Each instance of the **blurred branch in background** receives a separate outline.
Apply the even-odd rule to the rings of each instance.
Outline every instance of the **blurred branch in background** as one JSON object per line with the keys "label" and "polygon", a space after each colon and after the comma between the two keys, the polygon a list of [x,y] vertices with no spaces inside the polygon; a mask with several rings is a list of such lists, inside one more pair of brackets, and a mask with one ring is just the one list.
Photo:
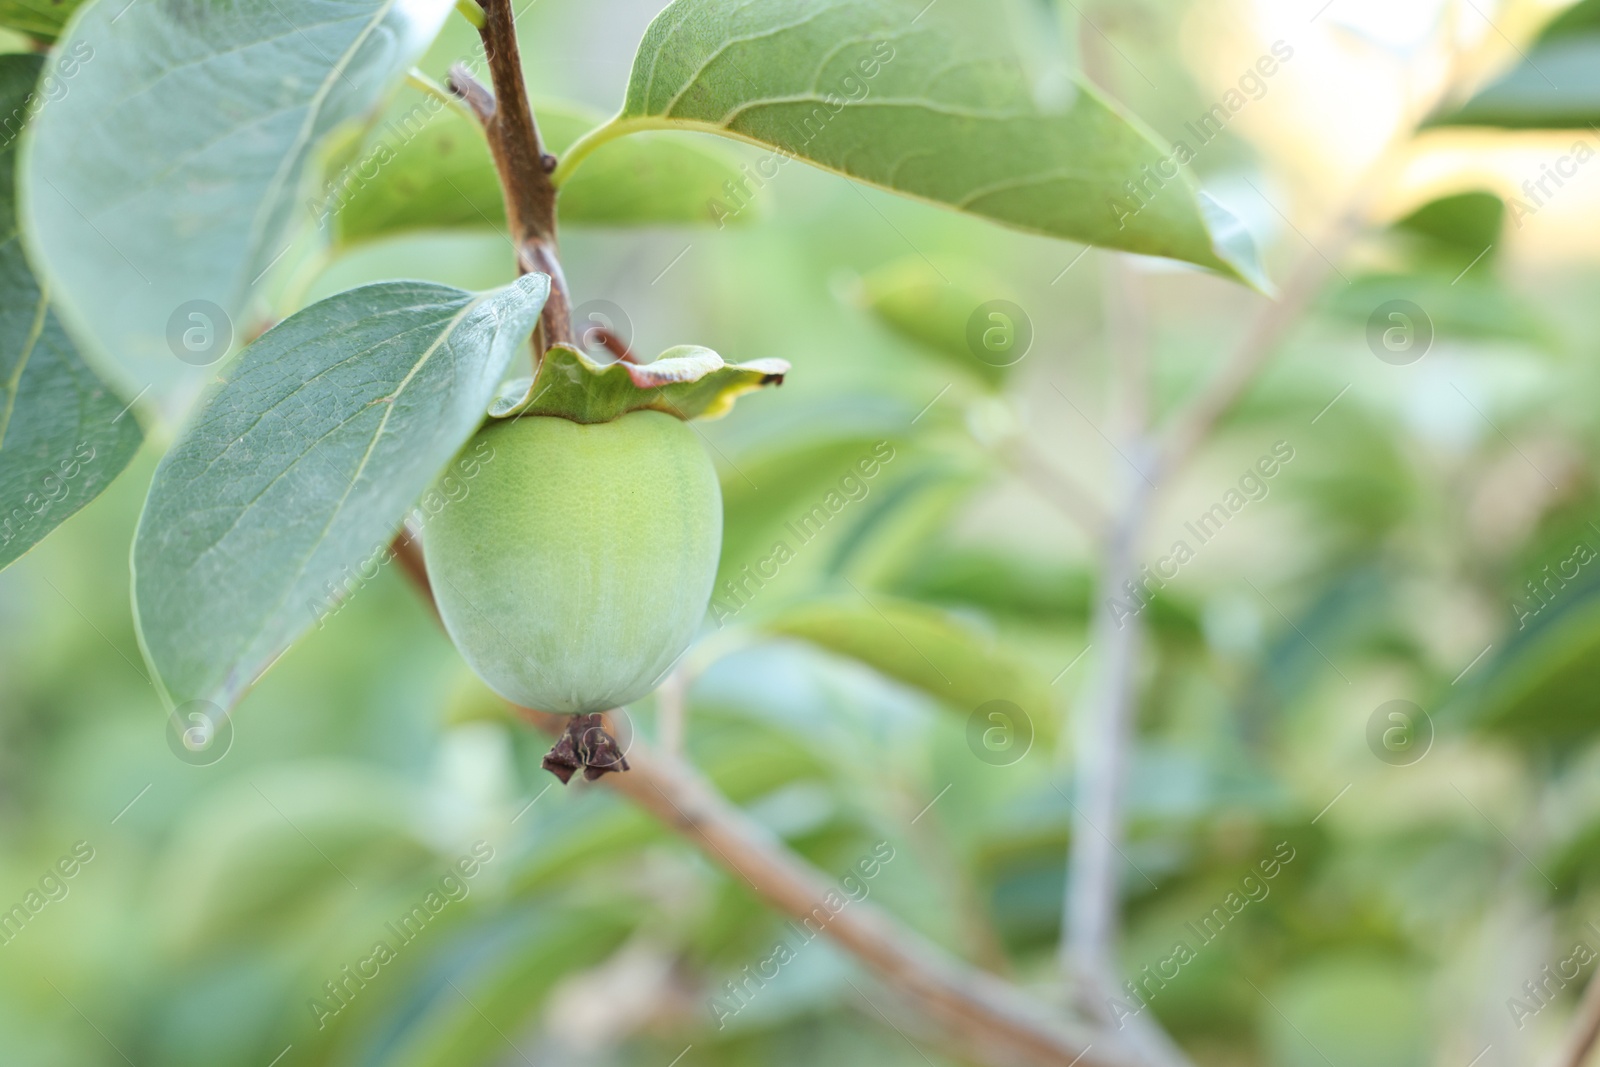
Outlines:
{"label": "blurred branch in background", "polygon": [[1257,315],[1237,349],[1212,381],[1172,418],[1163,435],[1154,478],[1164,482],[1197,452],[1220,422],[1249,391],[1291,331],[1337,269],[1336,265],[1370,222],[1373,205],[1400,168],[1416,129],[1408,127],[1390,141],[1322,236],[1303,253],[1280,294]]}
{"label": "blurred branch in background", "polygon": [[[1099,649],[1099,670],[1076,716],[1074,815],[1064,901],[1060,956],[1070,995],[1080,1010],[1113,1024],[1106,1002],[1117,990],[1120,907],[1119,879],[1124,867],[1122,797],[1138,705],[1138,678],[1145,631],[1138,615],[1118,614],[1112,605],[1125,586],[1138,580],[1137,552],[1156,488],[1145,471],[1151,452],[1147,435],[1150,402],[1149,309],[1131,264],[1121,255],[1107,255],[1104,276],[1105,336],[1115,381],[1117,416],[1111,431],[1122,443],[1115,448],[1123,457],[1120,500],[1102,543],[1097,586],[1099,593],[1089,644]],[[1178,1066],[1189,1062],[1158,1024],[1140,1015],[1130,1035],[1147,1062]]]}
{"label": "blurred branch in background", "polygon": [[[1059,956],[1072,998],[1080,1010],[1110,1022],[1106,999],[1118,994],[1119,879],[1125,867],[1123,793],[1139,700],[1138,683],[1144,651],[1141,615],[1116,612],[1112,603],[1139,584],[1138,550],[1158,495],[1255,384],[1282,343],[1338,269],[1337,265],[1371,221],[1374,204],[1396,175],[1415,136],[1426,107],[1399,128],[1358,183],[1324,235],[1304,251],[1282,292],[1260,311],[1226,365],[1172,419],[1164,433],[1150,433],[1149,307],[1141,297],[1131,265],[1120,256],[1108,253],[1104,297],[1107,347],[1117,394],[1117,425],[1112,431],[1123,459],[1123,489],[1097,543],[1100,556],[1090,646],[1098,649],[1099,671],[1076,715],[1076,765],[1074,813]],[[1160,1026],[1142,1014],[1135,1018],[1134,1039],[1149,1062],[1180,1064],[1189,1062]],[[1097,47],[1085,48],[1085,67],[1104,86],[1109,62]],[[1453,88],[1447,83],[1439,95],[1447,100]],[[1094,24],[1073,5],[1083,22]]]}
{"label": "blurred branch in background", "polygon": [[1582,1067],[1589,1060],[1600,1032],[1600,971],[1596,971],[1586,986],[1585,991],[1569,1025],[1569,1030],[1556,1055],[1550,1062],[1550,1067]]}
{"label": "blurred branch in background", "polygon": [[1088,490],[1069,475],[1061,471],[1042,456],[1036,447],[1024,437],[999,456],[1004,464],[1059,512],[1083,531],[1092,543],[1100,544],[1106,536],[1110,520],[1105,508]]}
{"label": "blurred branch in background", "polygon": [[1063,919],[1062,968],[1097,1006],[1115,985],[1118,900],[1122,828],[1120,797],[1124,781],[1142,630],[1137,618],[1116,617],[1110,602],[1137,574],[1136,553],[1152,488],[1139,465],[1146,451],[1144,435],[1148,411],[1147,331],[1142,320],[1148,309],[1140,303],[1128,265],[1118,255],[1105,256],[1106,345],[1117,383],[1119,415],[1111,431],[1122,441],[1116,448],[1122,455],[1120,500],[1103,545],[1097,585],[1099,595],[1089,644],[1098,649],[1098,672],[1087,697],[1078,709],[1074,819]]}
{"label": "blurred branch in background", "polygon": [[[1145,631],[1139,614],[1118,616],[1112,604],[1138,577],[1137,555],[1156,489],[1149,429],[1151,413],[1150,308],[1129,259],[1109,252],[1103,258],[1104,347],[1111,364],[1116,418],[1109,430],[1121,459],[1118,498],[1095,546],[1099,555],[1089,647],[1098,649],[1098,671],[1074,717],[1075,739],[1073,823],[1067,864],[1059,957],[1070,1000],[1080,1010],[1111,1025],[1108,999],[1118,987],[1121,910],[1119,878],[1124,867],[1122,797],[1138,705],[1138,683]],[[1147,1062],[1172,1067],[1189,1062],[1158,1022],[1142,1014],[1136,1017],[1130,1036]],[[1098,84],[1110,86],[1108,58],[1086,33],[1082,36],[1084,69]],[[1109,47],[1116,48],[1070,0],[1073,12]]]}
{"label": "blurred branch in background", "polygon": [[687,711],[686,702],[690,678],[686,664],[682,661],[669,672],[658,688],[656,693],[661,745],[663,752],[674,758],[681,757],[684,749]]}

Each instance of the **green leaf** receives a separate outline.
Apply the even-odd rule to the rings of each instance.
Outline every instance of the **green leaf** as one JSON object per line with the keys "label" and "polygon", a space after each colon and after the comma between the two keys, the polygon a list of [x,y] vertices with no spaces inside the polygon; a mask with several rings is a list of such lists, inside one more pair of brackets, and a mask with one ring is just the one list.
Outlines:
{"label": "green leaf", "polygon": [[490,407],[491,416],[511,419],[525,414],[559,416],[581,423],[609,422],[633,410],[653,409],[682,419],[717,418],[729,412],[738,396],[770,384],[781,384],[790,367],[786,360],[771,358],[727,365],[716,352],[697,346],[675,346],[647,365],[622,362],[600,364],[574,348],[558,344],[546,352],[537,376],[507,383]]}
{"label": "green leaf", "polygon": [[1429,270],[1408,274],[1375,273],[1362,275],[1329,297],[1329,309],[1355,323],[1366,323],[1378,309],[1394,300],[1407,300],[1423,309],[1432,328],[1438,335],[1451,336],[1480,344],[1491,341],[1512,341],[1552,350],[1559,346],[1559,335],[1527,301],[1488,276],[1478,276],[1478,272],[1492,269],[1482,262],[1455,282],[1450,274]]}
{"label": "green leaf", "polygon": [[1366,1067],[1422,1067],[1431,1061],[1426,987],[1409,968],[1391,960],[1352,952],[1323,956],[1300,966],[1279,982],[1269,1000],[1264,992],[1257,1010],[1270,1062],[1288,1067],[1324,1067],[1328,1064],[1362,1064]]}
{"label": "green leaf", "polygon": [[796,637],[867,664],[881,673],[923,691],[962,712],[970,712],[992,700],[1007,700],[1020,706],[1042,732],[1050,730],[1055,720],[1049,687],[1030,664],[1009,653],[1000,643],[947,613],[931,607],[877,593],[845,599],[816,601],[789,609],[766,621],[766,628],[773,633]]}
{"label": "green leaf", "polygon": [[145,654],[175,704],[202,698],[229,709],[292,642],[389,558],[385,548],[403,516],[481,423],[496,386],[536,323],[550,284],[544,275],[529,275],[500,290],[480,295],[422,282],[381,283],[347,291],[298,312],[250,346],[158,469],[136,535],[133,560],[135,607]]}
{"label": "green leaf", "polygon": [[[603,965],[641,923],[638,907],[584,904],[557,910],[557,901],[542,901],[539,909],[497,917],[477,932],[476,944],[467,943],[468,933],[457,938],[456,950],[443,955],[433,970],[393,997],[388,1014],[377,1029],[395,1042],[382,1061],[395,1067],[483,1067],[506,1062],[508,1041],[519,1051],[524,1039],[506,1036],[528,1034],[563,980]],[[361,1062],[362,1041],[340,1062]],[[534,1063],[518,1051],[511,1063]]]}
{"label": "green leaf", "polygon": [[[143,437],[134,417],[87,366],[63,328],[28,263],[17,232],[14,183],[15,139],[0,145],[0,226],[5,236],[0,244],[0,568],[10,564],[76,511],[100,494],[133,458]],[[34,88],[44,61],[37,55],[0,55],[0,113],[19,113]]]}
{"label": "green leaf", "polygon": [[[717,144],[693,142],[668,135],[645,135],[611,144],[594,156],[589,166],[561,187],[558,203],[560,221],[569,224],[600,226],[637,226],[653,224],[715,224],[720,228],[728,224],[753,222],[761,213],[753,209],[738,213],[721,213],[715,207],[726,195],[727,184],[745,180],[737,159]],[[585,130],[597,124],[586,121]]]}
{"label": "green leaf", "polygon": [[448,0],[141,0],[132,4],[110,0],[83,8],[56,49],[60,56],[91,50],[64,94],[44,107],[25,135],[20,167],[24,230],[35,261],[51,284],[64,319],[91,356],[109,360],[131,391],[197,380],[168,336],[199,300],[214,305],[232,322],[212,323],[216,337],[248,338],[259,324],[249,301],[260,281],[290,248],[294,220],[312,221],[305,179],[329,134],[363,120],[426,47],[452,6]]}
{"label": "green leaf", "polygon": [[[396,775],[344,762],[286,767],[207,791],[206,803],[185,809],[173,830],[154,874],[156,905],[151,910],[168,944],[186,953],[265,938],[291,937],[313,919],[330,895],[344,895],[348,878],[378,877],[385,884],[430,868],[439,858],[416,830],[413,813],[420,800],[416,785]],[[305,842],[310,838],[337,858],[337,868]]]}
{"label": "green leaf", "polygon": [[1394,229],[1423,238],[1443,248],[1447,248],[1471,262],[1488,248],[1499,242],[1505,215],[1505,205],[1499,196],[1487,190],[1472,190],[1439,198],[1428,202],[1394,224]]}
{"label": "green leaf", "polygon": [[[916,599],[980,609],[992,615],[1021,618],[1045,624],[1058,623],[1081,625],[1088,621],[1093,600],[1091,576],[1081,568],[1047,564],[1012,553],[980,549],[943,547],[911,556],[893,582],[894,592]],[[1163,596],[1152,600],[1153,610],[1168,602]]]}
{"label": "green leaf", "polygon": [[1549,128],[1588,129],[1600,120],[1600,15],[1600,0],[1582,0],[1551,21],[1531,46],[1519,52],[1521,60],[1499,78],[1476,93],[1460,107],[1431,118],[1429,126],[1481,126],[1520,129]]}
{"label": "green leaf", "polygon": [[[964,211],[1025,231],[1187,261],[1264,286],[1249,238],[1230,215],[1193,190],[1165,148],[1088,86],[1072,85],[1057,99],[1048,99],[1027,80],[1024,61],[1000,34],[992,12],[907,0],[676,0],[651,24],[637,53],[622,114],[575,146],[556,173],[559,182],[598,144],[629,131],[665,128],[700,130],[743,139],[878,187]],[[749,197],[739,194],[725,205],[731,212]],[[753,168],[758,178],[774,167],[764,161]],[[1148,187],[1134,199],[1127,182]]]}
{"label": "green leaf", "polygon": [[[345,245],[413,230],[439,228],[502,228],[506,222],[499,180],[481,128],[474,119],[429,97],[383,129],[366,155],[376,176],[365,181],[358,166],[333,191],[330,206],[336,213],[337,240]],[[607,226],[710,223],[720,221],[707,205],[724,196],[724,183],[743,180],[736,158],[716,146],[659,135],[628,139],[607,147],[562,190],[558,203],[561,224]],[[540,132],[547,149],[557,153],[604,120],[564,101],[536,103]]]}
{"label": "green leaf", "polygon": [[952,366],[992,387],[1005,379],[1010,364],[1000,365],[1004,360],[981,360],[975,353],[983,350],[969,342],[969,326],[982,305],[1012,296],[1007,286],[978,267],[950,262],[932,263],[920,256],[910,256],[877,269],[862,277],[859,295],[862,304],[893,332],[915,343]]}
{"label": "green leaf", "polygon": [[1523,591],[1513,603],[1522,625],[1485,665],[1477,682],[1452,706],[1451,712],[1481,729],[1526,744],[1567,746],[1594,736],[1600,729],[1600,636],[1600,586],[1590,578],[1579,587],[1552,590],[1552,584],[1534,585],[1539,597]]}
{"label": "green leaf", "polygon": [[0,0],[0,26],[19,31],[44,41],[54,41],[71,15],[81,4],[83,0]]}

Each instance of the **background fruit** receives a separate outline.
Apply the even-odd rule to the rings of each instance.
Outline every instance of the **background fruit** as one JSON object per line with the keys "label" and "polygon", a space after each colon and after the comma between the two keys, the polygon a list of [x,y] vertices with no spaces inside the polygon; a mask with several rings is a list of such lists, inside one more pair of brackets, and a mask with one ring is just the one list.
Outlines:
{"label": "background fruit", "polygon": [[463,452],[489,456],[463,496],[442,510],[424,530],[425,557],[440,612],[452,639],[473,668],[501,695],[520,704],[549,711],[576,713],[614,709],[646,695],[686,647],[706,609],[720,551],[722,508],[715,471],[693,430],[679,419],[658,412],[641,410],[611,422],[585,425],[560,418],[530,416],[490,425]]}

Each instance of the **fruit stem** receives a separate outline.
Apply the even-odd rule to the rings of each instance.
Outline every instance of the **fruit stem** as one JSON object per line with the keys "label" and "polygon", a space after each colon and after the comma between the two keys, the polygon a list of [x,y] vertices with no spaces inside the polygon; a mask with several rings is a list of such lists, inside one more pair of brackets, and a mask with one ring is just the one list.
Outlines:
{"label": "fruit stem", "polygon": [[482,124],[500,180],[511,237],[516,248],[518,274],[542,272],[551,278],[550,292],[534,342],[540,355],[554,343],[571,344],[570,299],[558,255],[556,203],[558,191],[550,178],[558,160],[543,149],[523,77],[510,0],[482,0],[483,22],[480,29],[494,92],[480,84],[463,65],[457,64],[450,72],[447,88],[469,106]]}

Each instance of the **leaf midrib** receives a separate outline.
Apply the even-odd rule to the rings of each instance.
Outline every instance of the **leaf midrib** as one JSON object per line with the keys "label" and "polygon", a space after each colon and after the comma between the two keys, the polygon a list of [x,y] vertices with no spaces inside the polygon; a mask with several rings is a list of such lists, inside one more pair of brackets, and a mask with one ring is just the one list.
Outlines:
{"label": "leaf midrib", "polygon": [[[389,395],[389,403],[347,487],[335,505],[329,509],[329,517],[323,528],[311,542],[308,550],[291,579],[284,583],[284,592],[268,612],[263,612],[260,626],[241,647],[249,651],[274,621],[302,578],[333,525],[340,516],[385,431],[394,410],[394,402],[471,311],[485,302],[491,294],[477,294],[455,315],[450,319],[438,337],[414,364],[412,368]],[[244,684],[246,689],[272,665],[270,661],[258,669],[251,667],[251,679]],[[228,704],[233,703],[233,693],[226,693]]]}
{"label": "leaf midrib", "polygon": [[[233,436],[233,440],[200,471],[187,480],[191,485],[208,475],[213,467],[227,457],[227,453],[265,419],[288,401],[299,396],[305,388],[336,370],[369,355],[379,344],[390,344],[412,332],[428,330],[437,326],[435,321],[406,329],[365,347],[338,361],[327,366],[302,381],[259,414],[251,424]],[[297,465],[299,461],[320,443],[350,424],[362,411],[358,411],[349,417],[340,420],[297,455],[280,471],[274,474],[255,496],[241,506],[235,521],[214,540],[197,554],[194,562],[184,573],[194,570],[211,551],[221,550],[221,545],[236,528],[247,512]],[[383,311],[373,319],[419,310],[419,305]],[[199,424],[196,429],[201,429],[210,424]]]}
{"label": "leaf midrib", "polygon": [[21,379],[42,334],[48,311],[48,294],[41,285],[34,318],[26,344],[18,359],[17,365],[7,384],[6,408],[0,414],[0,449],[4,448],[4,442],[8,433],[20,387]]}

